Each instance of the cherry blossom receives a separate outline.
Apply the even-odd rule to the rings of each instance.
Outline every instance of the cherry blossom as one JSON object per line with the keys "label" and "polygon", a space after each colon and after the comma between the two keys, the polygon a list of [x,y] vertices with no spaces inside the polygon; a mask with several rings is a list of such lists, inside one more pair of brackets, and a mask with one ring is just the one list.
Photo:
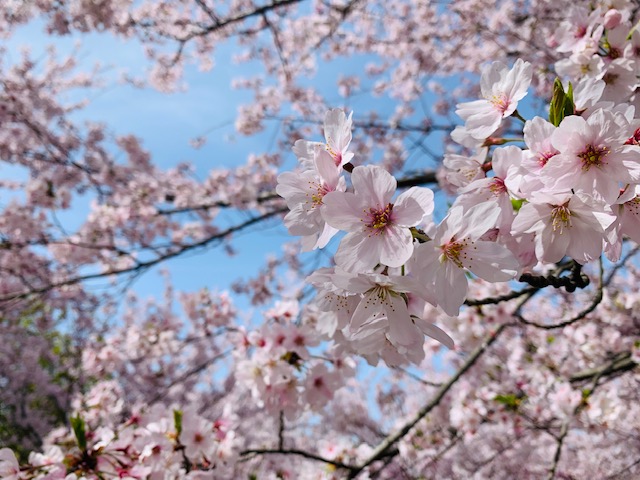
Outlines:
{"label": "cherry blossom", "polygon": [[427,188],[414,187],[401,194],[392,202],[396,187],[396,181],[389,173],[377,166],[362,166],[354,168],[352,174],[353,192],[332,192],[324,197],[325,208],[323,215],[328,224],[335,228],[349,232],[342,240],[336,255],[336,263],[346,270],[371,269],[380,263],[392,267],[400,267],[410,258],[413,251],[413,239],[409,228],[419,224],[433,211],[433,192]]}
{"label": "cherry blossom", "polygon": [[614,202],[619,194],[620,184],[635,183],[640,181],[640,149],[623,145],[630,135],[630,127],[624,116],[599,109],[591,114],[587,119],[577,116],[567,116],[553,133],[551,139],[553,146],[560,152],[545,167],[542,174],[551,188],[562,190],[574,189],[591,195],[595,194],[600,196],[609,204]]}
{"label": "cherry blossom", "polygon": [[494,282],[508,281],[517,275],[520,265],[511,252],[502,245],[480,239],[488,230],[496,226],[500,213],[499,209],[491,202],[485,202],[464,211],[462,206],[452,208],[447,216],[438,227],[432,242],[425,243],[416,248],[415,262],[410,268],[419,280],[426,283],[433,291],[437,303],[448,315],[456,315],[467,294],[467,284],[466,269],[486,280]]}
{"label": "cherry blossom", "polygon": [[465,122],[465,126],[470,135],[479,139],[484,139],[493,133],[500,125],[502,119],[510,116],[516,110],[518,103],[526,94],[532,78],[532,65],[518,58],[511,70],[501,62],[495,62],[483,70],[481,78],[481,91],[484,98],[476,101],[458,104],[456,112]]}
{"label": "cherry blossom", "polygon": [[300,174],[289,172],[282,173],[278,178],[277,193],[285,199],[290,210],[284,220],[290,234],[304,236],[305,249],[323,248],[338,231],[324,222],[321,212],[325,195],[333,191],[345,191],[346,185],[343,177],[339,177],[339,171],[335,168],[332,157],[326,151],[316,148],[314,152],[314,170],[306,170]]}
{"label": "cherry blossom", "polygon": [[602,251],[605,232],[615,219],[609,207],[601,201],[585,195],[568,193],[552,195],[541,193],[531,198],[531,202],[522,207],[514,221],[512,226],[514,234],[529,233],[535,233],[536,253],[538,260],[551,263],[560,261],[566,254],[570,256],[581,263],[585,263],[598,258]]}
{"label": "cherry blossom", "polygon": [[[637,294],[640,19],[636,2],[7,1],[0,7],[0,31],[8,46],[0,51],[0,477],[26,479],[380,478],[638,478],[640,300]],[[161,111],[165,92],[195,90],[198,112],[188,100],[161,115],[177,149],[183,129],[226,111],[229,117],[190,133],[200,151],[158,149],[154,136],[95,121],[104,120],[93,104],[119,90],[120,80],[139,89],[155,89],[153,107]],[[243,99],[236,109],[207,101],[210,70],[222,79],[233,61],[233,86]],[[110,61],[85,49],[97,39],[117,42],[135,64],[121,74],[120,58],[114,68],[87,67],[87,61]],[[62,53],[66,39],[92,40],[79,50],[60,54],[31,44],[32,52],[13,47],[41,29]],[[135,295],[136,281],[165,266],[165,289],[149,297]],[[180,259],[206,250],[195,279],[205,285],[184,288]],[[296,238],[268,253],[263,238]],[[244,252],[250,250],[253,273],[242,270]],[[135,97],[125,115],[139,113]]]}

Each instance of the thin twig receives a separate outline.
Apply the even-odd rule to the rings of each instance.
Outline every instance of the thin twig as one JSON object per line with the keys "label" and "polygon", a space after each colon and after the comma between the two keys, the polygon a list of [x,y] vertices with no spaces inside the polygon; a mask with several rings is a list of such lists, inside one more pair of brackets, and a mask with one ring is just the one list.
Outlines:
{"label": "thin twig", "polygon": [[0,303],[16,299],[26,298],[32,295],[47,292],[55,288],[74,284],[87,280],[107,277],[113,275],[120,275],[139,272],[147,269],[169,259],[179,256],[195,249],[208,247],[213,243],[217,241],[221,241],[232,234],[250,226],[287,211],[286,207],[281,208],[253,217],[246,221],[222,231],[198,242],[183,246],[173,251],[167,252],[154,259],[138,263],[134,266],[103,272],[76,276],[38,288],[31,288],[27,291],[23,292],[10,294],[0,297]]}
{"label": "thin twig", "polygon": [[312,453],[296,449],[248,449],[241,452],[239,456],[246,457],[256,455],[274,455],[278,454],[285,455],[295,455],[320,462],[350,471],[357,469],[357,467],[343,463],[339,461],[328,459]]}
{"label": "thin twig", "polygon": [[568,432],[569,421],[568,419],[562,424],[559,437],[557,439],[557,447],[554,456],[553,462],[547,478],[549,480],[553,480],[555,477],[558,465],[561,455],[564,440]]}
{"label": "thin twig", "polygon": [[283,451],[284,447],[284,431],[285,427],[284,416],[284,412],[280,410],[279,418],[278,439],[278,449]]}

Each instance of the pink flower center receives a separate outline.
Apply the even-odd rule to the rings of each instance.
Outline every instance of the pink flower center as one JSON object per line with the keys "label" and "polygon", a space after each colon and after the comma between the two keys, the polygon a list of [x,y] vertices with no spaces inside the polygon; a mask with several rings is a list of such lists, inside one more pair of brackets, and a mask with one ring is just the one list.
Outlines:
{"label": "pink flower center", "polygon": [[596,167],[600,168],[604,164],[603,159],[607,156],[609,152],[609,148],[605,147],[597,147],[593,145],[588,145],[584,151],[578,154],[578,157],[582,159],[583,166],[582,167],[582,171],[588,171],[592,167]]}
{"label": "pink flower center", "polygon": [[551,158],[557,154],[557,152],[544,152],[538,156],[538,162],[540,166],[540,167],[544,167],[549,160]]}
{"label": "pink flower center", "polygon": [[385,228],[392,222],[391,216],[393,207],[393,204],[389,203],[385,208],[381,209],[370,208],[367,214],[369,221],[366,226],[374,230],[376,234],[384,232]]}
{"label": "pink flower center", "polygon": [[309,182],[311,190],[315,190],[315,193],[311,194],[311,208],[317,207],[323,204],[323,197],[332,190],[328,186],[324,184],[320,184],[312,182]]}
{"label": "pink flower center", "polygon": [[569,228],[572,226],[571,221],[572,212],[568,209],[568,201],[564,204],[559,206],[554,206],[551,212],[551,216],[552,224],[553,231],[560,230],[559,234],[563,234],[564,228]]}
{"label": "pink flower center", "polygon": [[[340,166],[342,162],[342,152],[338,151],[335,151],[330,144],[331,143],[326,143],[325,147],[327,151],[332,157],[336,166]],[[331,141],[330,137],[327,141]]]}
{"label": "pink flower center", "polygon": [[489,187],[490,191],[492,191],[495,196],[498,196],[507,192],[507,189],[503,179],[499,178],[495,177],[497,178],[494,178]]}
{"label": "pink flower center", "polygon": [[464,259],[468,258],[464,250],[467,246],[467,242],[465,241],[458,242],[453,239],[440,247],[443,253],[443,257],[441,257],[441,261],[445,261],[448,260],[452,262],[460,268],[463,268],[462,260],[460,259],[461,255]]}
{"label": "pink flower center", "polygon": [[498,95],[493,95],[490,99],[489,97],[489,102],[499,111],[503,114],[509,107],[511,102],[509,98],[503,93]]}
{"label": "pink flower center", "polygon": [[612,47],[610,46],[608,54],[609,58],[614,59],[621,57],[622,53],[618,48]]}
{"label": "pink flower center", "polygon": [[634,133],[625,143],[627,145],[640,145],[640,128],[637,128]]}

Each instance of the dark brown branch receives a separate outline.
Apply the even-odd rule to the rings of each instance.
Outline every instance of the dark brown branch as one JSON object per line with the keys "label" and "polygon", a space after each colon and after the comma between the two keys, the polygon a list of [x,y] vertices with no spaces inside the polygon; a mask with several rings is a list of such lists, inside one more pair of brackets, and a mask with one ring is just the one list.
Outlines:
{"label": "dark brown branch", "polygon": [[494,297],[489,297],[481,299],[475,300],[465,300],[464,304],[468,306],[479,306],[492,304],[496,304],[515,299],[525,295],[533,293],[537,291],[540,287],[529,287],[520,290],[514,291],[508,294],[503,295]]}
{"label": "dark brown branch", "polygon": [[590,304],[576,315],[566,320],[553,324],[543,324],[528,320],[524,318],[521,312],[523,306],[535,293],[531,293],[519,306],[514,313],[514,317],[518,319],[523,324],[542,329],[553,329],[562,328],[583,319],[590,313],[594,311],[601,302],[603,298],[603,291],[604,283],[603,279],[604,273],[602,261],[600,257],[599,268],[599,284],[595,294]]}
{"label": "dark brown branch", "polygon": [[553,480],[555,477],[560,458],[565,437],[568,433],[569,429],[569,421],[568,419],[563,422],[561,429],[560,434],[557,440],[557,447],[554,456],[552,466],[549,472],[547,479],[549,480]]}
{"label": "dark brown branch", "polygon": [[213,11],[205,2],[205,0],[195,0],[195,2],[209,17],[214,23],[216,25],[220,25],[220,20]]}
{"label": "dark brown branch", "polygon": [[335,467],[351,471],[355,471],[357,467],[343,463],[339,461],[328,459],[312,453],[296,449],[249,449],[241,452],[239,456],[246,457],[252,455],[275,455],[279,454],[284,455],[294,455],[298,456],[335,466]]}
{"label": "dark brown branch", "polygon": [[481,344],[477,347],[453,376],[444,384],[440,387],[433,398],[417,412],[413,418],[408,422],[397,432],[387,437],[376,447],[371,455],[357,469],[352,469],[348,478],[353,479],[366,468],[374,462],[387,456],[389,449],[410,432],[414,426],[436,407],[447,393],[460,378],[463,375],[472,367],[489,346],[491,346],[509,324],[501,324],[494,333],[489,334]]}
{"label": "dark brown branch", "polygon": [[222,21],[215,19],[213,24],[209,26],[203,27],[201,31],[197,32],[192,32],[182,38],[176,38],[177,41],[186,42],[196,37],[203,36],[232,25],[240,23],[253,17],[260,17],[270,11],[283,7],[301,2],[303,0],[277,0],[269,4],[259,7],[247,12],[239,14],[233,17],[228,18]]}
{"label": "dark brown branch", "polygon": [[[398,188],[408,188],[414,186],[437,183],[436,170],[425,170],[398,180],[397,183]],[[220,201],[207,204],[171,209],[158,209],[158,215],[168,215],[192,212],[202,210],[207,210],[215,208],[229,208],[238,207],[238,205],[228,202]],[[274,190],[260,195],[256,198],[246,202],[247,204],[256,203],[260,205],[272,201],[282,199]]]}
{"label": "dark brown branch", "polygon": [[519,279],[520,282],[528,283],[530,285],[537,288],[543,288],[548,286],[552,286],[555,288],[560,288],[564,287],[567,292],[573,292],[578,288],[582,289],[589,285],[590,282],[588,277],[580,272],[582,267],[579,263],[573,261],[571,264],[571,274],[568,276],[560,276],[559,273],[545,276],[539,276],[526,273],[522,275]]}
{"label": "dark brown branch", "polygon": [[32,295],[37,294],[44,293],[59,287],[75,284],[83,281],[107,277],[107,276],[118,275],[141,272],[162,262],[199,248],[205,248],[217,241],[219,242],[234,233],[270,218],[286,212],[287,208],[280,208],[252,218],[246,221],[222,231],[203,240],[184,246],[173,251],[167,252],[154,259],[139,263],[134,266],[103,272],[76,276],[65,280],[37,288],[32,288],[25,292],[14,293],[0,297],[0,302],[26,298]]}
{"label": "dark brown branch", "polygon": [[631,352],[621,352],[614,356],[607,364],[603,365],[576,373],[569,377],[569,382],[579,382],[595,378],[604,377],[632,370],[639,365],[631,358]]}
{"label": "dark brown branch", "polygon": [[283,451],[284,447],[284,432],[285,428],[284,413],[283,411],[280,411],[279,418],[278,439],[278,449]]}

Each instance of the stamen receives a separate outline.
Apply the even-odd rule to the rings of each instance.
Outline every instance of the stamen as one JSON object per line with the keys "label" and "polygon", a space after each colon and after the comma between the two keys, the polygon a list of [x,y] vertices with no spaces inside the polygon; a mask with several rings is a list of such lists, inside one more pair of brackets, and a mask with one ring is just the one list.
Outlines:
{"label": "stamen", "polygon": [[342,152],[337,152],[331,147],[330,142],[333,140],[329,137],[326,144],[325,143],[325,147],[327,151],[331,156],[334,160],[335,165],[339,167],[342,162]]}
{"label": "stamen", "polygon": [[374,230],[375,234],[383,233],[387,225],[391,223],[391,217],[393,206],[390,202],[384,209],[380,209],[370,208],[368,212],[366,212],[369,219],[369,223],[367,223],[367,227]]}
{"label": "stamen", "polygon": [[592,167],[594,166],[598,168],[605,164],[604,159],[608,154],[610,150],[606,147],[597,147],[593,145],[588,145],[586,149],[581,153],[577,156],[582,159],[583,163],[582,170],[586,172]]}
{"label": "stamen", "polygon": [[496,108],[498,110],[503,114],[509,107],[511,102],[506,95],[503,93],[498,95],[494,95],[488,98],[489,102],[493,104]]}
{"label": "stamen", "polygon": [[490,191],[493,192],[494,195],[498,196],[507,192],[507,189],[503,179],[499,178],[494,178],[489,187]]}
{"label": "stamen", "polygon": [[565,227],[571,228],[572,226],[571,219],[572,213],[567,206],[568,202],[560,206],[556,206],[552,210],[551,215],[553,231],[555,232],[559,227],[560,231],[562,235]]}
{"label": "stamen", "polygon": [[467,241],[456,242],[453,238],[451,241],[440,247],[443,253],[440,259],[442,263],[448,260],[452,262],[460,268],[464,268],[462,262],[460,258],[461,254],[466,260],[466,254],[464,251],[467,246]]}
{"label": "stamen", "polygon": [[538,157],[538,163],[540,167],[544,167],[550,158],[558,154],[557,153],[547,152],[546,152],[541,154]]}

